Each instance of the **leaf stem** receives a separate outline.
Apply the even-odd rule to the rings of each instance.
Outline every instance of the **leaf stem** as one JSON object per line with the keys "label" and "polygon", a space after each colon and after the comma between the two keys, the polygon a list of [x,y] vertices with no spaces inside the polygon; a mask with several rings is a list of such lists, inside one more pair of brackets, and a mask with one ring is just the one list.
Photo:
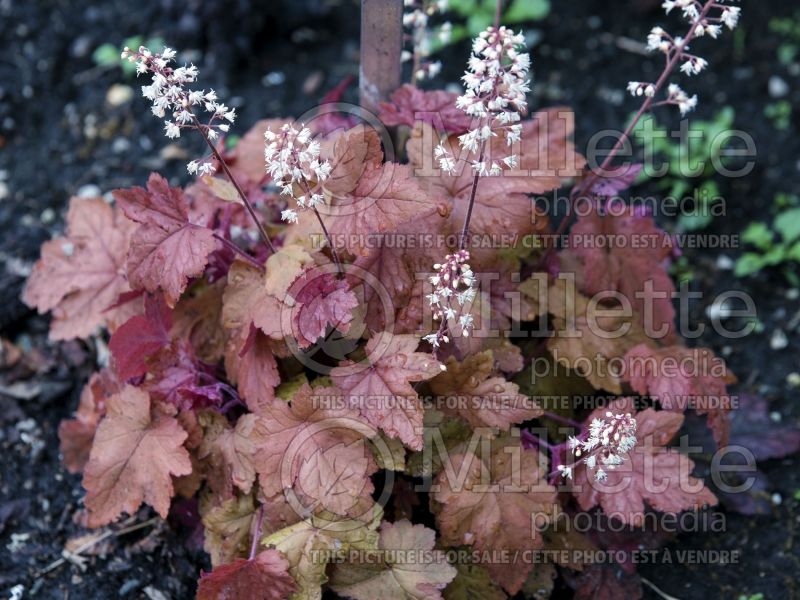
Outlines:
{"label": "leaf stem", "polygon": [[216,232],[212,235],[226,247],[255,267],[259,268],[262,272],[265,270],[263,265],[258,262],[255,258],[248,254],[234,243]]}

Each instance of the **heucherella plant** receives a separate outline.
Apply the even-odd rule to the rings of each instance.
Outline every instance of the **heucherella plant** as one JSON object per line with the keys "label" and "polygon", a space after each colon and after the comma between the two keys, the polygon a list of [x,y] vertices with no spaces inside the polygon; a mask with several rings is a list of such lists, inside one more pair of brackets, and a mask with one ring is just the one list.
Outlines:
{"label": "heucherella plant", "polygon": [[[544,598],[557,580],[580,596],[641,597],[641,584],[633,563],[624,571],[604,561],[563,558],[565,551],[620,552],[620,537],[604,527],[611,518],[625,526],[625,545],[657,548],[666,537],[641,529],[649,518],[714,506],[718,497],[693,473],[694,463],[672,443],[690,410],[701,416],[719,449],[735,440],[728,387],[736,378],[709,349],[686,347],[678,334],[670,273],[674,242],[647,211],[618,212],[624,201],[608,196],[624,189],[638,172],[613,173],[615,156],[640,117],[658,102],[689,109],[697,102],[667,80],[678,69],[695,74],[707,66],[687,45],[736,25],[740,12],[727,4],[678,1],[664,7],[683,11],[691,27],[682,39],[656,28],[648,43],[666,56],[667,66],[657,81],[629,87],[643,105],[603,164],[591,169],[571,140],[576,115],[564,106],[527,111],[531,62],[521,34],[496,23],[474,39],[460,93],[403,86],[379,107],[379,120],[400,130],[392,133],[359,109],[321,119],[272,119],[258,122],[233,145],[223,138],[237,118],[210,90],[192,91],[198,68],[172,66],[176,52],[124,51],[151,82],[142,89],[170,139],[194,129],[211,153],[189,163],[190,183],[178,188],[154,172],[143,187],[113,190],[113,200],[72,198],[63,235],[45,243],[24,292],[25,303],[51,315],[52,340],[107,338],[111,359],[85,385],[77,411],[58,428],[65,467],[84,476],[83,522],[90,527],[106,527],[147,504],[161,516],[196,514],[212,569],[197,582],[199,600],[234,598],[320,600],[325,593],[358,600],[399,599],[507,598],[531,588]],[[553,226],[536,199],[570,185],[570,205],[585,198],[588,209]],[[587,532],[561,529],[580,516],[593,523]],[[236,232],[255,225],[262,234],[241,241]],[[568,240],[563,249],[544,244],[548,236]],[[431,4],[408,6],[427,14]]]}
{"label": "heucherella plant", "polygon": [[[668,76],[676,65],[685,76],[697,75],[707,68],[708,62],[701,57],[689,52],[689,45],[692,40],[706,35],[716,40],[721,33],[723,25],[732,31],[737,26],[741,11],[739,7],[726,5],[721,1],[708,1],[704,3],[699,0],[665,0],[662,5],[667,14],[676,9],[680,10],[683,17],[690,23],[688,32],[683,36],[672,36],[661,27],[655,26],[647,36],[647,50],[664,54],[666,63],[661,76],[654,82],[630,81],[627,89],[633,95],[654,98],[667,82]],[[671,83],[667,86],[666,95],[662,100],[654,102],[653,106],[664,105],[672,105],[677,106],[682,116],[695,108],[698,100],[696,95],[689,96],[678,84]]]}
{"label": "heucherella plant", "polygon": [[[568,447],[573,453],[575,458],[585,465],[587,470],[594,471],[596,481],[602,482],[607,480],[607,470],[612,471],[623,462],[625,456],[636,446],[636,421],[630,413],[617,414],[607,411],[603,418],[594,418],[589,425],[587,438],[583,440],[574,436],[568,439]],[[572,478],[575,466],[558,465],[558,470],[564,477]]]}

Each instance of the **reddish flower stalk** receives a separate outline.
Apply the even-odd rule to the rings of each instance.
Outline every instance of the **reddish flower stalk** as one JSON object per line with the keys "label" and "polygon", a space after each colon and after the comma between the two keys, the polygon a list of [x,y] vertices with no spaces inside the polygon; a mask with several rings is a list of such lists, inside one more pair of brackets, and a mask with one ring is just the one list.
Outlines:
{"label": "reddish flower stalk", "polygon": [[[196,82],[198,71],[194,65],[175,68],[169,66],[176,53],[168,47],[160,53],[154,53],[142,46],[136,51],[125,48],[121,57],[135,63],[139,74],[152,73],[152,84],[142,88],[142,94],[153,102],[152,113],[160,118],[165,118],[169,112],[173,120],[165,120],[165,135],[171,139],[180,137],[182,129],[195,129],[200,133],[214,157],[235,189],[254,222],[264,243],[274,253],[275,249],[269,236],[258,218],[254,208],[213,142],[221,132],[226,133],[236,117],[235,111],[218,102],[215,90],[188,90],[185,85]],[[215,168],[209,160],[191,160],[187,166],[189,173],[212,174]],[[201,124],[192,107],[203,106],[210,115],[208,122]]]}
{"label": "reddish flower stalk", "polygon": [[[624,146],[642,116],[655,106],[668,105],[677,105],[683,115],[694,107],[697,101],[696,96],[689,97],[678,85],[670,85],[667,99],[660,101],[655,101],[680,62],[684,62],[679,68],[687,74],[697,74],[708,64],[701,58],[687,52],[689,43],[699,35],[709,34],[714,39],[719,33],[719,23],[725,24],[728,28],[733,29],[738,21],[740,9],[726,6],[716,0],[707,0],[703,5],[697,0],[668,1],[663,4],[667,12],[677,7],[681,9],[690,22],[689,30],[684,37],[672,37],[660,28],[654,28],[648,39],[648,49],[663,51],[666,57],[665,66],[655,83],[630,82],[627,89],[635,96],[645,96],[645,99],[598,169],[590,171],[587,177],[573,187],[567,212],[560,222],[553,237],[556,241],[564,234],[572,219],[574,204],[578,197],[588,192],[601,176],[606,172],[618,153]],[[552,245],[545,251],[537,266],[537,270],[542,267],[555,249]],[[719,17],[708,16],[712,9],[718,9],[722,11]]]}

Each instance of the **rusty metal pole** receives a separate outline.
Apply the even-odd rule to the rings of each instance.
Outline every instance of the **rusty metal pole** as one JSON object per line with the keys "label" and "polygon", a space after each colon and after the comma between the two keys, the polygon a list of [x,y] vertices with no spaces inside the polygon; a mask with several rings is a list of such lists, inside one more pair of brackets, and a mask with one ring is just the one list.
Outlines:
{"label": "rusty metal pole", "polygon": [[377,115],[380,102],[386,100],[391,93],[401,85],[401,55],[403,40],[402,18],[403,0],[362,0],[360,54],[361,58],[359,90],[361,106]]}

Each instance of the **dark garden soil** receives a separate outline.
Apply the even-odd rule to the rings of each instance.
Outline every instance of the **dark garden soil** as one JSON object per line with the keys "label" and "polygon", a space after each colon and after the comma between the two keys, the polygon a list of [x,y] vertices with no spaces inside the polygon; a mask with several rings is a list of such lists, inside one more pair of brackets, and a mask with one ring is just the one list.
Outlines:
{"label": "dark garden soil", "polygon": [[[353,0],[255,1],[154,0],[93,2],[73,0],[0,0],[0,259],[0,334],[3,344],[0,361],[0,598],[10,597],[11,588],[21,583],[26,598],[192,598],[199,569],[210,567],[194,532],[180,518],[110,538],[98,544],[84,567],[69,561],[43,575],[42,571],[60,558],[67,540],[87,533],[72,521],[82,496],[79,477],[67,474],[59,463],[57,423],[74,410],[81,387],[103,346],[74,343],[54,345],[46,341],[47,320],[31,312],[18,301],[22,286],[42,242],[61,229],[68,198],[142,183],[153,169],[184,182],[186,156],[195,150],[189,139],[171,146],[138,93],[138,85],[115,68],[97,67],[90,58],[96,46],[137,34],[162,37],[173,47],[194,52],[204,86],[212,86],[241,114],[236,128],[240,133],[261,117],[300,114],[346,76],[358,74],[358,3]],[[747,3],[738,36],[697,43],[698,52],[710,60],[709,72],[683,86],[701,97],[697,118],[709,118],[723,104],[735,108],[735,126],[754,136],[758,154],[755,168],[747,178],[718,181],[729,210],[703,233],[736,235],[753,220],[771,220],[770,206],[775,193],[796,191],[800,182],[800,147],[796,124],[779,132],[764,115],[772,75],[789,85],[787,100],[800,109],[800,73],[780,65],[775,54],[781,39],[767,30],[770,16],[791,16],[797,7],[791,0]],[[534,105],[568,104],[576,110],[577,141],[581,150],[595,131],[619,127],[636,104],[622,93],[628,79],[648,79],[661,65],[632,51],[625,40],[643,40],[650,26],[665,19],[654,2],[624,0],[608,2],[557,1],[549,18],[526,29],[536,31]],[[736,389],[766,396],[773,419],[796,424],[800,416],[799,389],[788,386],[787,373],[800,370],[800,302],[781,272],[738,280],[719,257],[736,258],[739,249],[684,249],[694,275],[691,288],[704,294],[691,304],[692,324],[705,323],[708,331],[698,341],[726,357],[740,381]],[[726,511],[726,532],[685,534],[669,545],[674,564],[641,565],[638,573],[667,593],[678,598],[730,598],[762,592],[765,598],[794,598],[800,573],[800,554],[795,531],[800,525],[800,476],[796,456],[760,465],[769,480],[762,503],[765,514],[753,517]],[[748,337],[727,340],[712,331],[707,311],[714,295],[727,290],[741,290],[753,296],[762,328]],[[678,550],[739,550],[739,564],[691,564]],[[446,51],[443,81],[457,81],[466,58],[466,45]],[[774,351],[769,342],[776,328],[787,334],[789,346]],[[673,126],[678,118],[665,110],[659,120]],[[153,516],[143,509],[136,523]],[[658,597],[646,586],[645,597]]]}

